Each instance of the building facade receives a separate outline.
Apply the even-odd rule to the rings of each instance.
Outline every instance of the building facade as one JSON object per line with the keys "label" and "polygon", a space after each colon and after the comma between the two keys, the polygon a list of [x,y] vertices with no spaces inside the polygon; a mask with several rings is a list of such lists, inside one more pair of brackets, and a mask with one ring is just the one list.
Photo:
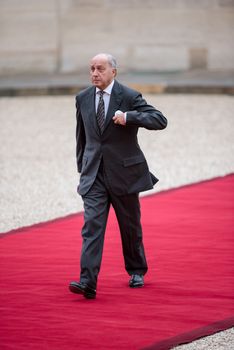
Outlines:
{"label": "building facade", "polygon": [[165,72],[184,71],[192,69],[217,70],[234,70],[234,0],[228,0],[97,0],[0,0],[1,7],[0,16],[0,75],[49,73],[56,74],[81,73],[87,70],[89,59],[98,52],[111,52],[120,63],[122,71],[131,72]]}

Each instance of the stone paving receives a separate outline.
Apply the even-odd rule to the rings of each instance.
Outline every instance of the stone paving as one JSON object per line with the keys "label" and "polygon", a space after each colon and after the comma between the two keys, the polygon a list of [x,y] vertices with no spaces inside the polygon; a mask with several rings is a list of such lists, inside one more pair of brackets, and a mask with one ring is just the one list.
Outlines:
{"label": "stone paving", "polygon": [[[75,115],[74,96],[41,96],[39,97],[5,97],[0,99],[0,137],[1,141],[0,154],[0,199],[1,203],[0,222],[0,232],[6,232],[13,229],[49,220],[82,210],[82,203],[76,192],[78,177],[76,172],[75,151]],[[219,176],[234,173],[234,97],[226,95],[164,95],[145,95],[147,101],[155,106],[167,116],[169,123],[167,129],[160,132],[140,130],[139,135],[139,141],[145,153],[151,170],[161,179],[153,191],[159,191]],[[179,348],[184,350],[203,349],[229,349],[234,348],[234,334],[232,329]]]}

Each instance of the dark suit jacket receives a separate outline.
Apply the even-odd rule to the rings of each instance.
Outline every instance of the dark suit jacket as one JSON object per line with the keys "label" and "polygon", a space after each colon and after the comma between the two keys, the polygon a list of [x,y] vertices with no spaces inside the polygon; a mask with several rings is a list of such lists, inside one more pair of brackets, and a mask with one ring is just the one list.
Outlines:
{"label": "dark suit jacket", "polygon": [[[76,96],[77,122],[76,136],[77,144],[76,152],[78,172],[81,172],[79,188],[79,194],[83,196],[89,191],[96,177],[101,160],[103,160],[105,171],[110,187],[114,194],[121,195],[140,192],[152,189],[154,184],[158,181],[156,177],[149,172],[148,166],[144,155],[138,143],[137,136],[139,126],[147,129],[154,130],[164,129],[167,125],[167,121],[160,111],[149,105],[142,97],[140,93],[129,88],[115,81],[110,98],[109,106],[106,117],[105,128],[101,135],[97,123],[95,109],[95,87],[93,86],[82,91]],[[126,126],[117,125],[113,122],[112,118],[117,110],[127,112],[127,121]]]}

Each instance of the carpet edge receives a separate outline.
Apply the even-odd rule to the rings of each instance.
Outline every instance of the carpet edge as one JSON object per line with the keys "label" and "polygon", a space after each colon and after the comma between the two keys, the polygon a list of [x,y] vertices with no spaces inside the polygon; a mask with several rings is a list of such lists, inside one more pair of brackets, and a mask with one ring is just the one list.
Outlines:
{"label": "carpet edge", "polygon": [[229,318],[228,318],[221,321],[218,321],[202,327],[193,330],[189,332],[183,333],[180,334],[174,337],[167,339],[164,340],[143,348],[140,349],[143,350],[169,350],[177,346],[186,344],[204,337],[214,335],[214,334],[228,329],[233,327],[234,325],[234,316]]}
{"label": "carpet edge", "polygon": [[67,214],[67,215],[60,217],[59,217],[45,221],[44,221],[34,224],[13,229],[12,230],[0,233],[0,239],[12,234],[22,233],[22,232],[24,233],[32,229],[36,228],[40,228],[46,225],[50,224],[57,223],[64,220],[73,218],[74,217],[78,217],[83,215],[83,211],[80,212]]}

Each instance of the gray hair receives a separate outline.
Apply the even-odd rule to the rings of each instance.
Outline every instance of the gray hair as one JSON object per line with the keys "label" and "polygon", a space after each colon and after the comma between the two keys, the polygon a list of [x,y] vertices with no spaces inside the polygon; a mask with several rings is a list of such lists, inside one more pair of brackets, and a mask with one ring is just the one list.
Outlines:
{"label": "gray hair", "polygon": [[106,53],[100,53],[98,54],[94,57],[100,56],[104,56],[106,57],[108,62],[113,69],[117,69],[117,62],[114,56],[110,54]]}
{"label": "gray hair", "polygon": [[110,54],[106,54],[108,61],[108,62],[111,66],[112,68],[117,69],[117,62],[115,58],[115,57]]}

